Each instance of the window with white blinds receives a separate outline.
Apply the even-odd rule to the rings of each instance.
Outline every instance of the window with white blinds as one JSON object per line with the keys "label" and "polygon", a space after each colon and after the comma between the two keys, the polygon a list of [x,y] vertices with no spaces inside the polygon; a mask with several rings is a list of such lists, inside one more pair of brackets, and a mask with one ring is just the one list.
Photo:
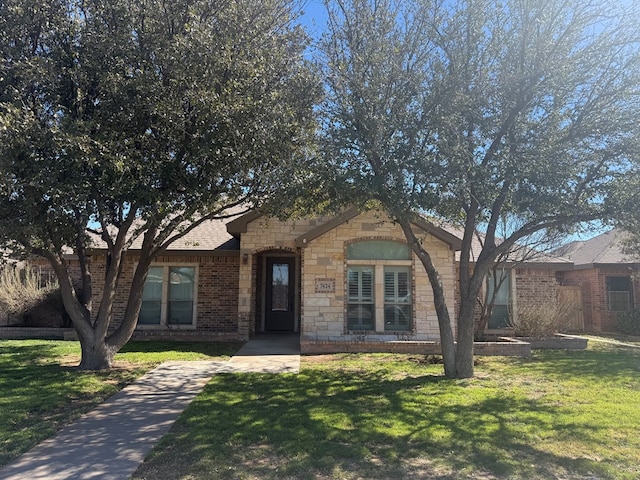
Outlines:
{"label": "window with white blinds", "polygon": [[353,267],[348,267],[348,299],[347,314],[348,330],[373,330],[375,327],[374,304],[374,268],[370,266],[355,266]]}
{"label": "window with white blinds", "polygon": [[401,331],[411,330],[411,315],[412,311],[411,290],[411,271],[410,267],[399,266],[395,267],[384,267],[384,330]]}
{"label": "window with white blinds", "polygon": [[413,316],[411,254],[410,250],[406,243],[390,240],[381,239],[356,242],[346,245],[347,272],[346,287],[346,330],[354,332],[362,331],[381,332],[405,332],[413,330],[412,317]]}

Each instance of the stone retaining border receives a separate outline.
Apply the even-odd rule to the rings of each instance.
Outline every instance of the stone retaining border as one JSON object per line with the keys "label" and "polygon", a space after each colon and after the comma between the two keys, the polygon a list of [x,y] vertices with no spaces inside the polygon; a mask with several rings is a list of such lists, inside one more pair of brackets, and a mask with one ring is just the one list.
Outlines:
{"label": "stone retaining border", "polygon": [[[433,341],[375,341],[319,340],[309,339],[302,336],[300,340],[301,354],[346,353],[398,353],[421,354],[441,354],[441,343]],[[586,338],[559,334],[553,337],[543,338],[519,337],[499,337],[496,341],[474,342],[474,354],[480,356],[505,356],[526,357],[531,356],[532,349],[586,349],[588,341]],[[199,341],[203,342],[226,341],[239,341],[235,333],[208,332],[183,330],[138,330],[133,335],[132,340],[165,341]],[[0,327],[0,339],[44,339],[77,340],[76,331],[70,328]]]}
{"label": "stone retaining border", "polygon": [[586,349],[588,344],[588,338],[558,334],[553,336],[541,338],[525,337],[517,337],[517,339],[531,344],[531,349],[558,349],[581,350]]}
{"label": "stone retaining border", "polygon": [[[238,336],[235,332],[229,333],[196,331],[188,330],[139,330],[134,332],[132,339],[146,341],[194,341],[205,342],[228,341],[234,342],[239,341]],[[37,327],[0,327],[0,339],[40,339],[63,340],[77,340],[77,334],[73,328]]]}
{"label": "stone retaining border", "polygon": [[[319,340],[307,339],[303,337],[300,342],[301,354],[347,353],[398,353],[421,354],[441,354],[441,342],[429,341],[369,341],[365,342],[334,340]],[[529,343],[508,337],[501,337],[498,341],[474,343],[474,354],[480,356],[507,356],[526,357],[531,356],[531,347]]]}

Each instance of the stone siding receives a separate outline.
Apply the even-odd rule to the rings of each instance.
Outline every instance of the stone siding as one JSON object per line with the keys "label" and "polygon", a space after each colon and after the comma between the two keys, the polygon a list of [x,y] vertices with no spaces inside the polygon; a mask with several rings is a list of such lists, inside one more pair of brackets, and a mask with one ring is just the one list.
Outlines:
{"label": "stone siding", "polygon": [[[279,255],[293,255],[301,262],[300,250],[295,243],[296,238],[326,221],[328,218],[304,219],[299,219],[284,221],[266,217],[261,217],[247,224],[247,231],[241,234],[241,243],[239,271],[238,298],[237,302],[239,323],[246,325],[247,336],[261,330],[262,321],[261,300],[263,293],[262,277],[263,273],[262,262],[265,256],[270,254]],[[298,284],[296,313],[302,310],[299,288]],[[296,330],[300,331],[301,323],[299,316],[295,319]]]}
{"label": "stone siding", "polygon": [[[375,212],[368,212],[359,215],[311,241],[303,250],[302,295],[304,310],[304,333],[306,337],[322,340],[352,340],[361,339],[366,341],[429,340],[439,340],[439,330],[430,283],[421,263],[412,255],[411,263],[413,282],[412,296],[414,305],[413,316],[413,330],[405,332],[385,332],[379,327],[376,332],[348,332],[346,328],[346,277],[347,263],[345,251],[347,244],[362,240],[391,240],[405,243],[405,238],[400,227]],[[453,309],[454,270],[453,272],[454,254],[447,244],[421,231],[423,244],[432,257],[434,264],[441,274],[449,308]],[[335,281],[335,292],[316,292],[316,280],[329,279]],[[403,262],[389,260],[359,261],[358,264],[395,265]],[[381,284],[377,284],[376,296],[382,296]],[[376,317],[381,318],[384,312],[377,310]]]}
{"label": "stone siding", "polygon": [[[259,330],[261,312],[259,298],[262,293],[257,275],[262,257],[269,254],[288,254],[296,257],[300,275],[297,296],[297,309],[296,330],[315,340],[347,339],[360,339],[363,335],[346,332],[345,278],[346,274],[345,249],[348,242],[376,239],[397,241],[406,243],[402,230],[385,216],[375,212],[365,212],[339,225],[309,242],[302,249],[296,246],[295,239],[327,221],[328,218],[281,221],[269,218],[261,218],[249,223],[241,238],[238,313],[239,317],[253,319],[252,325]],[[424,269],[414,255],[411,263],[413,280],[414,328],[408,332],[367,332],[367,339],[373,341],[421,340],[439,340],[439,332],[431,288]],[[443,279],[449,307],[453,311],[454,264],[454,253],[447,244],[420,231],[424,243]],[[334,290],[329,292],[316,292],[316,282],[323,279],[334,282]],[[394,261],[375,261],[375,265],[395,265]]]}

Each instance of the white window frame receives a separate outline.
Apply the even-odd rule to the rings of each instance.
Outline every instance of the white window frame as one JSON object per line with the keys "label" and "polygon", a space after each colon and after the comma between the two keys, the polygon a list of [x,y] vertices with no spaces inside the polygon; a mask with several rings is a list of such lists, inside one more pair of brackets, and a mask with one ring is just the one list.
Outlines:
{"label": "white window frame", "polygon": [[[631,277],[623,276],[617,276],[614,275],[605,277],[605,285],[607,296],[607,311],[612,312],[624,312],[634,309],[633,287],[634,289],[633,280]],[[628,280],[628,290],[609,290],[609,279],[618,279],[621,278]],[[612,300],[612,294],[616,295],[624,294],[626,297],[626,308],[622,309],[612,308],[618,304],[618,300]]]}
{"label": "white window frame", "polygon": [[[347,329],[348,331],[371,332],[376,330],[375,318],[376,316],[376,274],[375,267],[371,265],[357,265],[347,264],[346,287],[347,290],[346,295],[347,312],[346,317]],[[370,307],[374,320],[370,328],[350,328],[349,321],[349,310],[354,307],[360,309],[365,306]],[[362,272],[365,270],[371,270],[371,286],[372,290],[370,299],[362,296]],[[349,292],[350,280],[349,274],[351,269],[358,271],[358,294],[356,297],[352,297]],[[360,320],[357,324],[363,325]]]}
{"label": "white window frame", "polygon": [[[161,311],[160,322],[156,324],[145,324],[137,323],[137,328],[142,330],[151,329],[191,330],[197,328],[197,312],[198,296],[199,274],[199,263],[166,262],[153,263],[150,267],[163,267],[162,293],[161,300]],[[167,320],[169,303],[169,273],[171,268],[194,268],[193,303],[192,322],[189,324],[169,324]]]}
{"label": "white window frame", "polygon": [[[394,275],[394,287],[393,298],[387,298],[387,293],[385,290],[383,299],[384,305],[383,313],[384,327],[386,332],[404,332],[413,330],[413,307],[412,270],[410,265],[392,266],[387,265],[383,267],[383,289],[386,290],[386,276],[388,272]],[[400,311],[404,312],[404,307],[409,307],[409,321],[408,328],[387,328],[386,310],[390,307],[395,309],[396,313]],[[407,273],[407,295],[402,299],[399,295],[399,273]]]}
{"label": "white window frame", "polygon": [[[411,260],[346,260],[344,273],[345,277],[345,304],[345,308],[344,327],[347,334],[357,334],[361,333],[372,334],[386,334],[390,335],[397,334],[403,335],[410,334],[414,334],[416,330],[415,313],[415,284],[413,258],[411,253]],[[374,324],[375,326],[373,330],[355,330],[349,329],[348,318],[349,299],[348,290],[348,267],[360,267],[358,266],[370,267],[374,269],[374,290],[373,294],[374,298]],[[409,287],[411,299],[411,324],[409,329],[405,330],[385,330],[385,320],[384,311],[385,307],[384,276],[385,267],[409,267]]]}

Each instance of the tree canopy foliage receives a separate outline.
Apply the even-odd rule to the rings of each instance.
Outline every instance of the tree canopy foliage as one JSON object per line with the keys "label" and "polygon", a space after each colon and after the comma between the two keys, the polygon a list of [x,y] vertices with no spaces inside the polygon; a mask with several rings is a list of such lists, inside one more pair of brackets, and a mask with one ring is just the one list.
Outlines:
{"label": "tree canopy foliage", "polygon": [[[554,0],[459,0],[455,1],[379,0],[338,0],[329,3],[329,28],[321,44],[327,96],[323,109],[322,169],[334,200],[362,205],[374,198],[403,229],[408,241],[430,277],[439,322],[447,377],[473,376],[473,330],[475,305],[490,267],[515,246],[544,231],[569,231],[582,221],[611,218],[615,211],[612,194],[638,158],[640,134],[640,13],[638,4],[612,1]],[[458,270],[460,303],[455,324],[450,320],[440,275],[410,224],[419,213],[460,227],[463,240]],[[472,239],[482,240],[481,251],[472,252]]]}
{"label": "tree canopy foliage", "polygon": [[[303,55],[308,41],[302,29],[295,25],[296,7],[286,0],[109,0],[11,0],[0,2],[0,234],[7,245],[47,257],[59,278],[64,301],[83,346],[82,368],[108,368],[114,353],[129,339],[136,325],[148,264],[174,241],[205,220],[224,215],[229,206],[259,206],[283,186],[283,179],[296,176],[296,160],[304,155],[315,127],[312,108],[320,92],[316,77]],[[128,248],[141,237],[142,244],[124,317],[115,333],[107,334],[113,315],[113,296]],[[87,263],[91,233],[105,245],[108,252],[104,293],[98,305],[91,305],[91,278]],[[76,289],[72,282],[65,248],[72,248],[80,262],[82,285]]]}
{"label": "tree canopy foliage", "polygon": [[615,193],[614,200],[616,203],[616,211],[614,216],[608,223],[620,228],[624,233],[620,238],[622,248],[624,253],[628,256],[629,260],[640,261],[640,210],[638,207],[640,204],[640,164],[637,163],[632,171],[628,172],[625,177],[625,181],[620,184]]}

